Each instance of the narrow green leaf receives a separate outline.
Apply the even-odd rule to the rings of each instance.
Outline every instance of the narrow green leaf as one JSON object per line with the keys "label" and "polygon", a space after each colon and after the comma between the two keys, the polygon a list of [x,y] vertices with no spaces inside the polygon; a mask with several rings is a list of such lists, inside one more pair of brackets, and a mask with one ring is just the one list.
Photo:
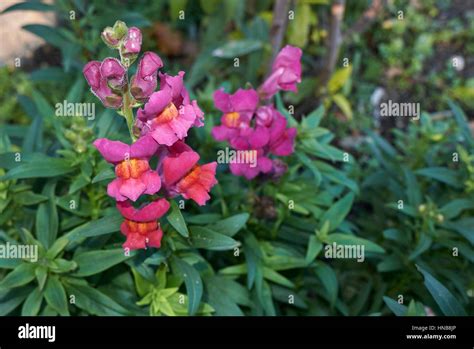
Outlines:
{"label": "narrow green leaf", "polygon": [[385,253],[385,250],[380,246],[373,242],[353,235],[340,233],[334,233],[328,235],[325,242],[329,244],[335,243],[338,245],[364,245],[364,252]]}
{"label": "narrow green leaf", "polygon": [[116,249],[112,250],[99,250],[86,252],[79,254],[74,257],[74,261],[77,263],[78,267],[77,271],[73,275],[79,277],[84,277],[96,274],[108,269],[134,256],[135,255],[131,253],[126,255],[123,249]]}
{"label": "narrow green leaf", "polygon": [[383,299],[388,308],[397,316],[405,316],[407,313],[407,307],[403,305],[388,297],[384,296]]}
{"label": "narrow green leaf", "polygon": [[191,233],[192,246],[199,248],[207,249],[212,250],[227,250],[232,249],[239,246],[239,242],[227,236],[213,231],[207,228],[194,226],[196,227],[191,227]]}
{"label": "narrow green leaf", "polygon": [[191,265],[185,261],[178,258],[174,258],[173,261],[180,272],[184,280],[186,287],[188,299],[189,300],[188,309],[189,315],[195,315],[200,306],[200,304],[203,292],[203,286],[201,278],[199,272]]}
{"label": "narrow green leaf", "polygon": [[39,288],[35,288],[28,296],[23,304],[21,314],[23,316],[37,316],[40,310],[43,298],[43,294],[40,290]]}
{"label": "narrow green leaf", "polygon": [[423,274],[424,278],[424,283],[426,287],[440,308],[444,315],[449,316],[465,316],[467,315],[461,304],[459,302],[449,290],[437,280],[427,271],[418,265],[416,266],[418,271]]}
{"label": "narrow green leaf", "polygon": [[171,201],[171,212],[167,215],[167,219],[168,221],[171,225],[178,233],[184,237],[189,237],[189,232],[187,226],[180,209],[179,208],[175,201]]}
{"label": "narrow green leaf", "polygon": [[330,231],[332,231],[338,227],[342,222],[351,209],[354,198],[354,193],[353,192],[347,194],[341,199],[331,206],[329,210],[325,212],[320,221],[321,225],[328,221],[330,225]]}
{"label": "narrow green leaf", "polygon": [[212,224],[208,226],[208,228],[219,233],[232,237],[240,230],[244,227],[249,217],[249,213],[242,213],[224,219]]}
{"label": "narrow green leaf", "polygon": [[31,263],[22,263],[12,271],[8,273],[0,283],[0,289],[5,289],[17,287],[25,285],[32,281],[35,277],[35,265]]}
{"label": "narrow green leaf", "polygon": [[48,304],[62,316],[69,316],[68,304],[67,300],[66,293],[63,286],[59,280],[57,276],[49,276],[45,289],[44,296]]}

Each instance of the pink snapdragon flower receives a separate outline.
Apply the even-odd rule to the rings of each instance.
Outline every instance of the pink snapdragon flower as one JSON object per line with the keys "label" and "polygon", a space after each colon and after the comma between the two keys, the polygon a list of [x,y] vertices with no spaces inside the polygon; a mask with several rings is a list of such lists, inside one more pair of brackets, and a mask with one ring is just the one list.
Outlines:
{"label": "pink snapdragon flower", "polygon": [[136,74],[132,77],[131,82],[131,86],[130,91],[134,98],[139,101],[145,101],[153,93],[157,86],[157,73],[160,68],[163,67],[163,63],[160,57],[156,54],[152,52],[145,52],[143,56],[139,62]]}
{"label": "pink snapdragon flower", "polygon": [[137,55],[140,51],[141,50],[142,38],[142,34],[140,30],[139,29],[135,27],[130,27],[132,28],[129,28],[125,38],[123,44],[121,51],[121,53],[125,56]]}
{"label": "pink snapdragon flower", "polygon": [[250,122],[259,102],[258,94],[255,90],[251,89],[246,90],[242,89],[238,89],[234,94],[227,94],[221,89],[215,91],[213,96],[215,107],[224,113],[221,118],[221,126],[215,126],[212,130],[212,136],[219,141],[230,141],[236,137],[238,137],[241,131],[250,128]]}
{"label": "pink snapdragon flower", "polygon": [[176,141],[184,139],[187,135],[188,130],[193,126],[201,126],[204,115],[198,106],[196,101],[190,102],[189,95],[184,85],[183,80],[184,72],[180,72],[177,76],[170,76],[166,74],[160,74],[160,90],[152,94],[144,107],[139,109],[137,115],[137,125],[141,130],[141,135],[150,134],[158,144],[169,146],[173,145]]}
{"label": "pink snapdragon flower", "polygon": [[170,205],[166,199],[159,199],[152,202],[139,209],[134,208],[129,201],[117,202],[117,208],[124,218],[124,220],[120,227],[121,231],[126,237],[126,241],[123,245],[123,248],[127,248],[130,250],[141,249],[145,249],[148,247],[153,247],[160,248],[163,232],[158,221],[168,210]]}
{"label": "pink snapdragon flower", "polygon": [[166,189],[171,196],[181,195],[186,199],[191,199],[201,206],[205,204],[210,198],[209,193],[210,189],[217,183],[215,176],[217,163],[213,162],[203,165],[198,165],[199,155],[188,146],[181,142],[177,142],[169,151],[169,154],[163,159],[162,166],[162,178]]}
{"label": "pink snapdragon flower", "polygon": [[143,137],[131,145],[126,144],[118,141],[112,141],[104,138],[98,139],[94,142],[94,146],[98,149],[106,161],[115,165],[115,172],[117,176],[108,186],[107,191],[109,196],[113,197],[118,201],[124,201],[128,199],[136,201],[140,195],[145,194],[152,195],[159,191],[161,184],[160,178],[156,171],[151,170],[148,161],[155,153],[158,147],[155,141],[150,137]]}
{"label": "pink snapdragon flower", "polygon": [[270,98],[280,90],[297,92],[296,84],[301,82],[301,61],[302,51],[300,48],[287,45],[278,54],[272,66],[272,72],[262,85],[259,90],[263,97],[267,99]]}
{"label": "pink snapdragon flower", "polygon": [[240,89],[232,95],[220,90],[214,92],[214,103],[217,109],[221,110],[224,114],[221,118],[221,125],[215,126],[212,130],[213,137],[218,141],[226,141],[237,151],[255,152],[256,162],[248,163],[231,162],[229,166],[231,171],[234,175],[243,176],[250,180],[262,173],[272,175],[273,179],[281,177],[286,170],[286,165],[280,160],[271,157],[276,156],[290,156],[294,151],[294,143],[297,132],[296,128],[287,128],[287,119],[272,106],[267,101],[280,90],[297,91],[296,85],[301,81],[301,62],[302,50],[296,47],[285,46],[278,54],[272,66],[272,73],[259,89],[258,93],[254,90],[244,90]]}
{"label": "pink snapdragon flower", "polygon": [[101,101],[107,108],[120,108],[122,105],[122,96],[117,91],[122,89],[125,83],[126,70],[116,58],[106,58],[103,62],[97,61],[92,61],[86,64],[83,69],[83,73],[92,91]]}

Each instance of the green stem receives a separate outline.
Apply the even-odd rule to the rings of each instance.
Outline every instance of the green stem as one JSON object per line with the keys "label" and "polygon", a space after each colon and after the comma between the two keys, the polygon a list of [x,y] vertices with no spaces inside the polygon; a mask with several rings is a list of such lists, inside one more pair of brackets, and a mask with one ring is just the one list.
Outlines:
{"label": "green stem", "polygon": [[122,109],[123,115],[125,117],[129,131],[132,142],[135,142],[137,139],[135,135],[134,136],[133,127],[134,120],[133,109],[132,111],[130,96],[128,86],[124,95],[124,101]]}

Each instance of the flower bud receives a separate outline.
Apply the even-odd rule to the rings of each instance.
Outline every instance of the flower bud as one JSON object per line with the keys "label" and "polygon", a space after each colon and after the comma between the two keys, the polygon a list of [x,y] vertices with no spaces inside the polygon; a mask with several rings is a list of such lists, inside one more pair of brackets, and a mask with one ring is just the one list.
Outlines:
{"label": "flower bud", "polygon": [[152,52],[146,52],[141,59],[138,66],[136,74],[132,77],[131,84],[131,93],[136,100],[141,101],[145,100],[153,93],[157,86],[157,72],[163,65],[161,58],[156,54]]}
{"label": "flower bud", "polygon": [[[91,90],[102,102],[106,107],[113,108],[120,108],[122,105],[122,96],[116,93],[109,87],[108,82],[108,78],[102,75],[101,70],[105,70],[108,74],[117,73],[117,67],[111,69],[109,67],[102,69],[102,63],[98,61],[92,61],[87,63],[83,69],[84,76],[91,88]],[[114,76],[111,80],[117,83],[119,79],[118,76]],[[108,76],[112,78],[112,75]]]}
{"label": "flower bud", "polygon": [[444,216],[441,214],[437,214],[436,220],[437,218],[438,223],[440,223],[440,224],[444,222]]}
{"label": "flower bud", "polygon": [[126,70],[117,59],[108,57],[110,58],[105,58],[100,67],[100,73],[102,77],[106,79],[109,86],[110,87],[115,90],[121,90],[125,83]]}
{"label": "flower bud", "polygon": [[124,38],[127,33],[128,29],[124,22],[120,21],[116,21],[113,27],[106,27],[101,34],[101,36],[104,42],[111,48],[112,48],[116,49],[120,47],[121,40]]}
{"label": "flower bud", "polygon": [[135,27],[131,27],[128,32],[121,46],[120,50],[120,54],[122,58],[122,63],[126,66],[130,66],[134,62],[138,55],[141,49],[142,39],[142,35],[140,30]]}

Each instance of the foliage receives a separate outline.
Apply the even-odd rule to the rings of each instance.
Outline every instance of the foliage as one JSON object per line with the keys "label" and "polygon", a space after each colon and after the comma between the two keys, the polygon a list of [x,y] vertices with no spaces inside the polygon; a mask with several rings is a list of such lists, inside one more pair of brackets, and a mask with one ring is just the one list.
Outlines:
{"label": "foliage", "polygon": [[[189,133],[189,143],[200,152],[203,161],[214,161],[221,145],[211,138],[211,128],[219,123],[219,114],[212,104],[212,93],[220,86],[232,91],[248,83],[252,87],[266,75],[271,57],[270,33],[272,1],[214,1],[145,1],[141,2],[56,0],[52,5],[31,2],[15,5],[4,12],[31,10],[56,13],[59,25],[55,27],[33,24],[24,27],[60,52],[60,65],[41,67],[28,73],[3,67],[0,71],[0,105],[0,244],[38,245],[38,261],[0,258],[0,315],[155,315],[431,315],[464,315],[473,313],[474,275],[471,268],[474,262],[474,142],[463,110],[472,110],[471,80],[445,65],[433,72],[427,70],[442,42],[470,42],[452,54],[472,55],[472,29],[452,17],[446,25],[433,26],[431,19],[442,23],[434,0],[417,6],[395,1],[370,35],[358,33],[353,43],[342,48],[341,58],[351,52],[350,67],[338,66],[325,91],[313,74],[314,60],[324,54],[324,17],[330,10],[329,1],[296,1],[298,21],[291,22],[284,41],[302,48],[305,75],[298,94],[278,93],[276,107],[298,131],[295,153],[285,159],[288,169],[281,179],[261,178],[250,181],[231,175],[226,165],[220,165],[208,205],[201,207],[188,202],[184,209],[175,201],[162,224],[164,235],[162,247],[124,254],[121,248],[120,217],[105,190],[114,173],[90,144],[95,138],[128,139],[126,120],[97,102],[95,119],[55,116],[55,105],[63,101],[96,103],[80,71],[88,60],[105,58],[111,52],[100,42],[100,31],[117,19],[144,28],[144,50],[158,51],[172,72],[187,69],[185,82],[207,116],[205,126]],[[410,121],[405,130],[395,129],[386,139],[373,125],[369,100],[372,90],[382,84],[422,102],[424,112],[419,121]],[[366,260],[327,258],[326,251],[331,244],[364,246]],[[363,1],[346,8],[350,26],[364,9]],[[350,133],[362,140],[348,148],[340,141]],[[397,6],[405,8],[406,21],[396,22]],[[401,72],[388,80],[381,73],[391,68]],[[440,119],[433,114],[447,108],[451,111]],[[186,20],[179,20],[179,9],[184,8]]]}

